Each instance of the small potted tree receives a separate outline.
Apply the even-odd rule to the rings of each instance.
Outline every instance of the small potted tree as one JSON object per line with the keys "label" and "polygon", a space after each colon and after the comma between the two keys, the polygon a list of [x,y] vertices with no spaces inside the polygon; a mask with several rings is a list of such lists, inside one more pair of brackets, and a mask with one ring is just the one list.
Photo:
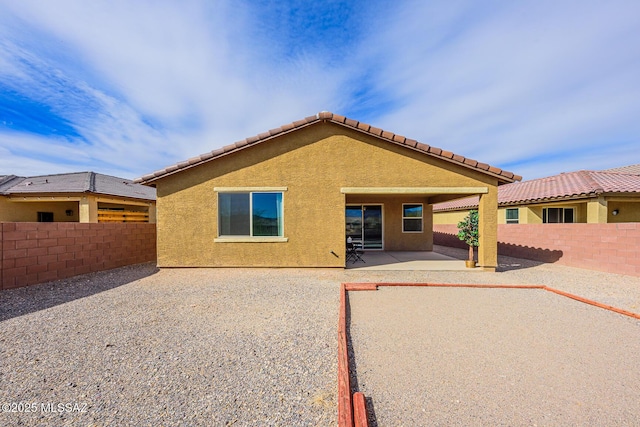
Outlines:
{"label": "small potted tree", "polygon": [[469,245],[469,258],[465,262],[467,268],[474,268],[476,264],[474,257],[474,249],[472,248],[479,246],[478,215],[478,210],[471,210],[465,219],[457,224],[459,230],[457,237]]}

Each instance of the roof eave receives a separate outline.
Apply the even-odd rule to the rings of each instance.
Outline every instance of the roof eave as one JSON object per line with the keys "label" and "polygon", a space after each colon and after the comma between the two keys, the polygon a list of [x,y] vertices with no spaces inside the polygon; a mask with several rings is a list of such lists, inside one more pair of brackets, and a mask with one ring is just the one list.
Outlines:
{"label": "roof eave", "polygon": [[240,151],[257,143],[262,143],[321,122],[333,123],[344,127],[412,150],[431,157],[497,178],[500,185],[520,181],[522,177],[495,167],[431,146],[419,142],[349,118],[328,112],[321,112],[314,116],[310,116],[297,121],[246,139],[213,151],[176,164],[135,179],[133,183],[148,185],[158,180]]}

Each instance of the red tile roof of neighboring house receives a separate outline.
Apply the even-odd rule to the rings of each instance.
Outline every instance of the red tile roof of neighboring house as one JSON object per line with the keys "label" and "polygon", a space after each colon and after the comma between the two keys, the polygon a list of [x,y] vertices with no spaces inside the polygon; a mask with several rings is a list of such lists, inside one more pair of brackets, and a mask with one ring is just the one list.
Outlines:
{"label": "red tile roof of neighboring house", "polygon": [[[627,173],[600,171],[584,171],[571,172],[523,182],[516,182],[498,187],[498,206],[518,205],[526,203],[585,198],[607,193],[640,193],[640,175]],[[478,197],[474,196],[442,203],[434,205],[434,211],[443,211],[476,208],[478,204]]]}
{"label": "red tile roof of neighboring house", "polygon": [[615,168],[604,170],[601,172],[614,172],[631,174],[640,175],[640,164],[634,164],[636,165],[632,165]]}
{"label": "red tile roof of neighboring house", "polygon": [[189,168],[194,167],[229,154],[293,131],[315,124],[323,122],[331,122],[373,136],[391,143],[409,148],[427,155],[472,169],[498,178],[500,183],[508,183],[521,180],[521,177],[510,172],[432,146],[427,145],[411,139],[329,112],[321,112],[316,115],[279,127],[213,151],[209,152],[135,179],[136,183],[148,184],[158,179]]}

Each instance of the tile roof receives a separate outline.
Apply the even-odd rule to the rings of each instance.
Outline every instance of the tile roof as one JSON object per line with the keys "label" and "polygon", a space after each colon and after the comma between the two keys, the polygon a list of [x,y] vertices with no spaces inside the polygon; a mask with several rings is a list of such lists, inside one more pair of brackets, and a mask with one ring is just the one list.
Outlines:
{"label": "tile roof", "polygon": [[0,175],[0,195],[4,189],[8,188],[14,184],[19,180],[20,180],[24,179],[22,177],[18,177],[15,175]]}
{"label": "tile roof", "polygon": [[615,168],[603,170],[600,172],[610,172],[625,173],[629,174],[640,175],[640,164],[634,164],[636,165],[631,165]]}
{"label": "tile roof", "polygon": [[0,176],[0,194],[7,195],[13,195],[75,193],[90,193],[131,198],[146,200],[156,200],[156,189],[134,183],[130,180],[92,172],[71,173],[28,177]]}
{"label": "tile roof", "polygon": [[[586,198],[608,193],[640,193],[640,175],[616,172],[582,170],[575,172],[564,173],[548,177],[521,182],[516,182],[498,187],[498,206],[504,206],[515,205],[527,203]],[[442,211],[474,208],[478,206],[478,197],[474,196],[441,203],[434,205],[434,211]]]}
{"label": "tile roof", "polygon": [[419,142],[343,116],[324,111],[317,114],[245,139],[237,142],[176,164],[143,176],[133,181],[137,183],[148,184],[158,179],[210,161],[290,132],[319,123],[328,122],[340,125],[378,138],[394,144],[406,147],[424,154],[488,174],[497,178],[502,184],[521,180],[521,177],[510,172],[425,144]]}

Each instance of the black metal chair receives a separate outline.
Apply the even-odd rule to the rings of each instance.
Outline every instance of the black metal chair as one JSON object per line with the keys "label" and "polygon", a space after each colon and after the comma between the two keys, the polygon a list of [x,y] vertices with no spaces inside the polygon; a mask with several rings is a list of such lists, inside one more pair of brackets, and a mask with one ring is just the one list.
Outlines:
{"label": "black metal chair", "polygon": [[363,263],[367,263],[362,259],[361,255],[363,252],[358,246],[351,242],[347,242],[346,251],[346,261],[348,262],[351,260],[354,264],[358,261],[362,261]]}

